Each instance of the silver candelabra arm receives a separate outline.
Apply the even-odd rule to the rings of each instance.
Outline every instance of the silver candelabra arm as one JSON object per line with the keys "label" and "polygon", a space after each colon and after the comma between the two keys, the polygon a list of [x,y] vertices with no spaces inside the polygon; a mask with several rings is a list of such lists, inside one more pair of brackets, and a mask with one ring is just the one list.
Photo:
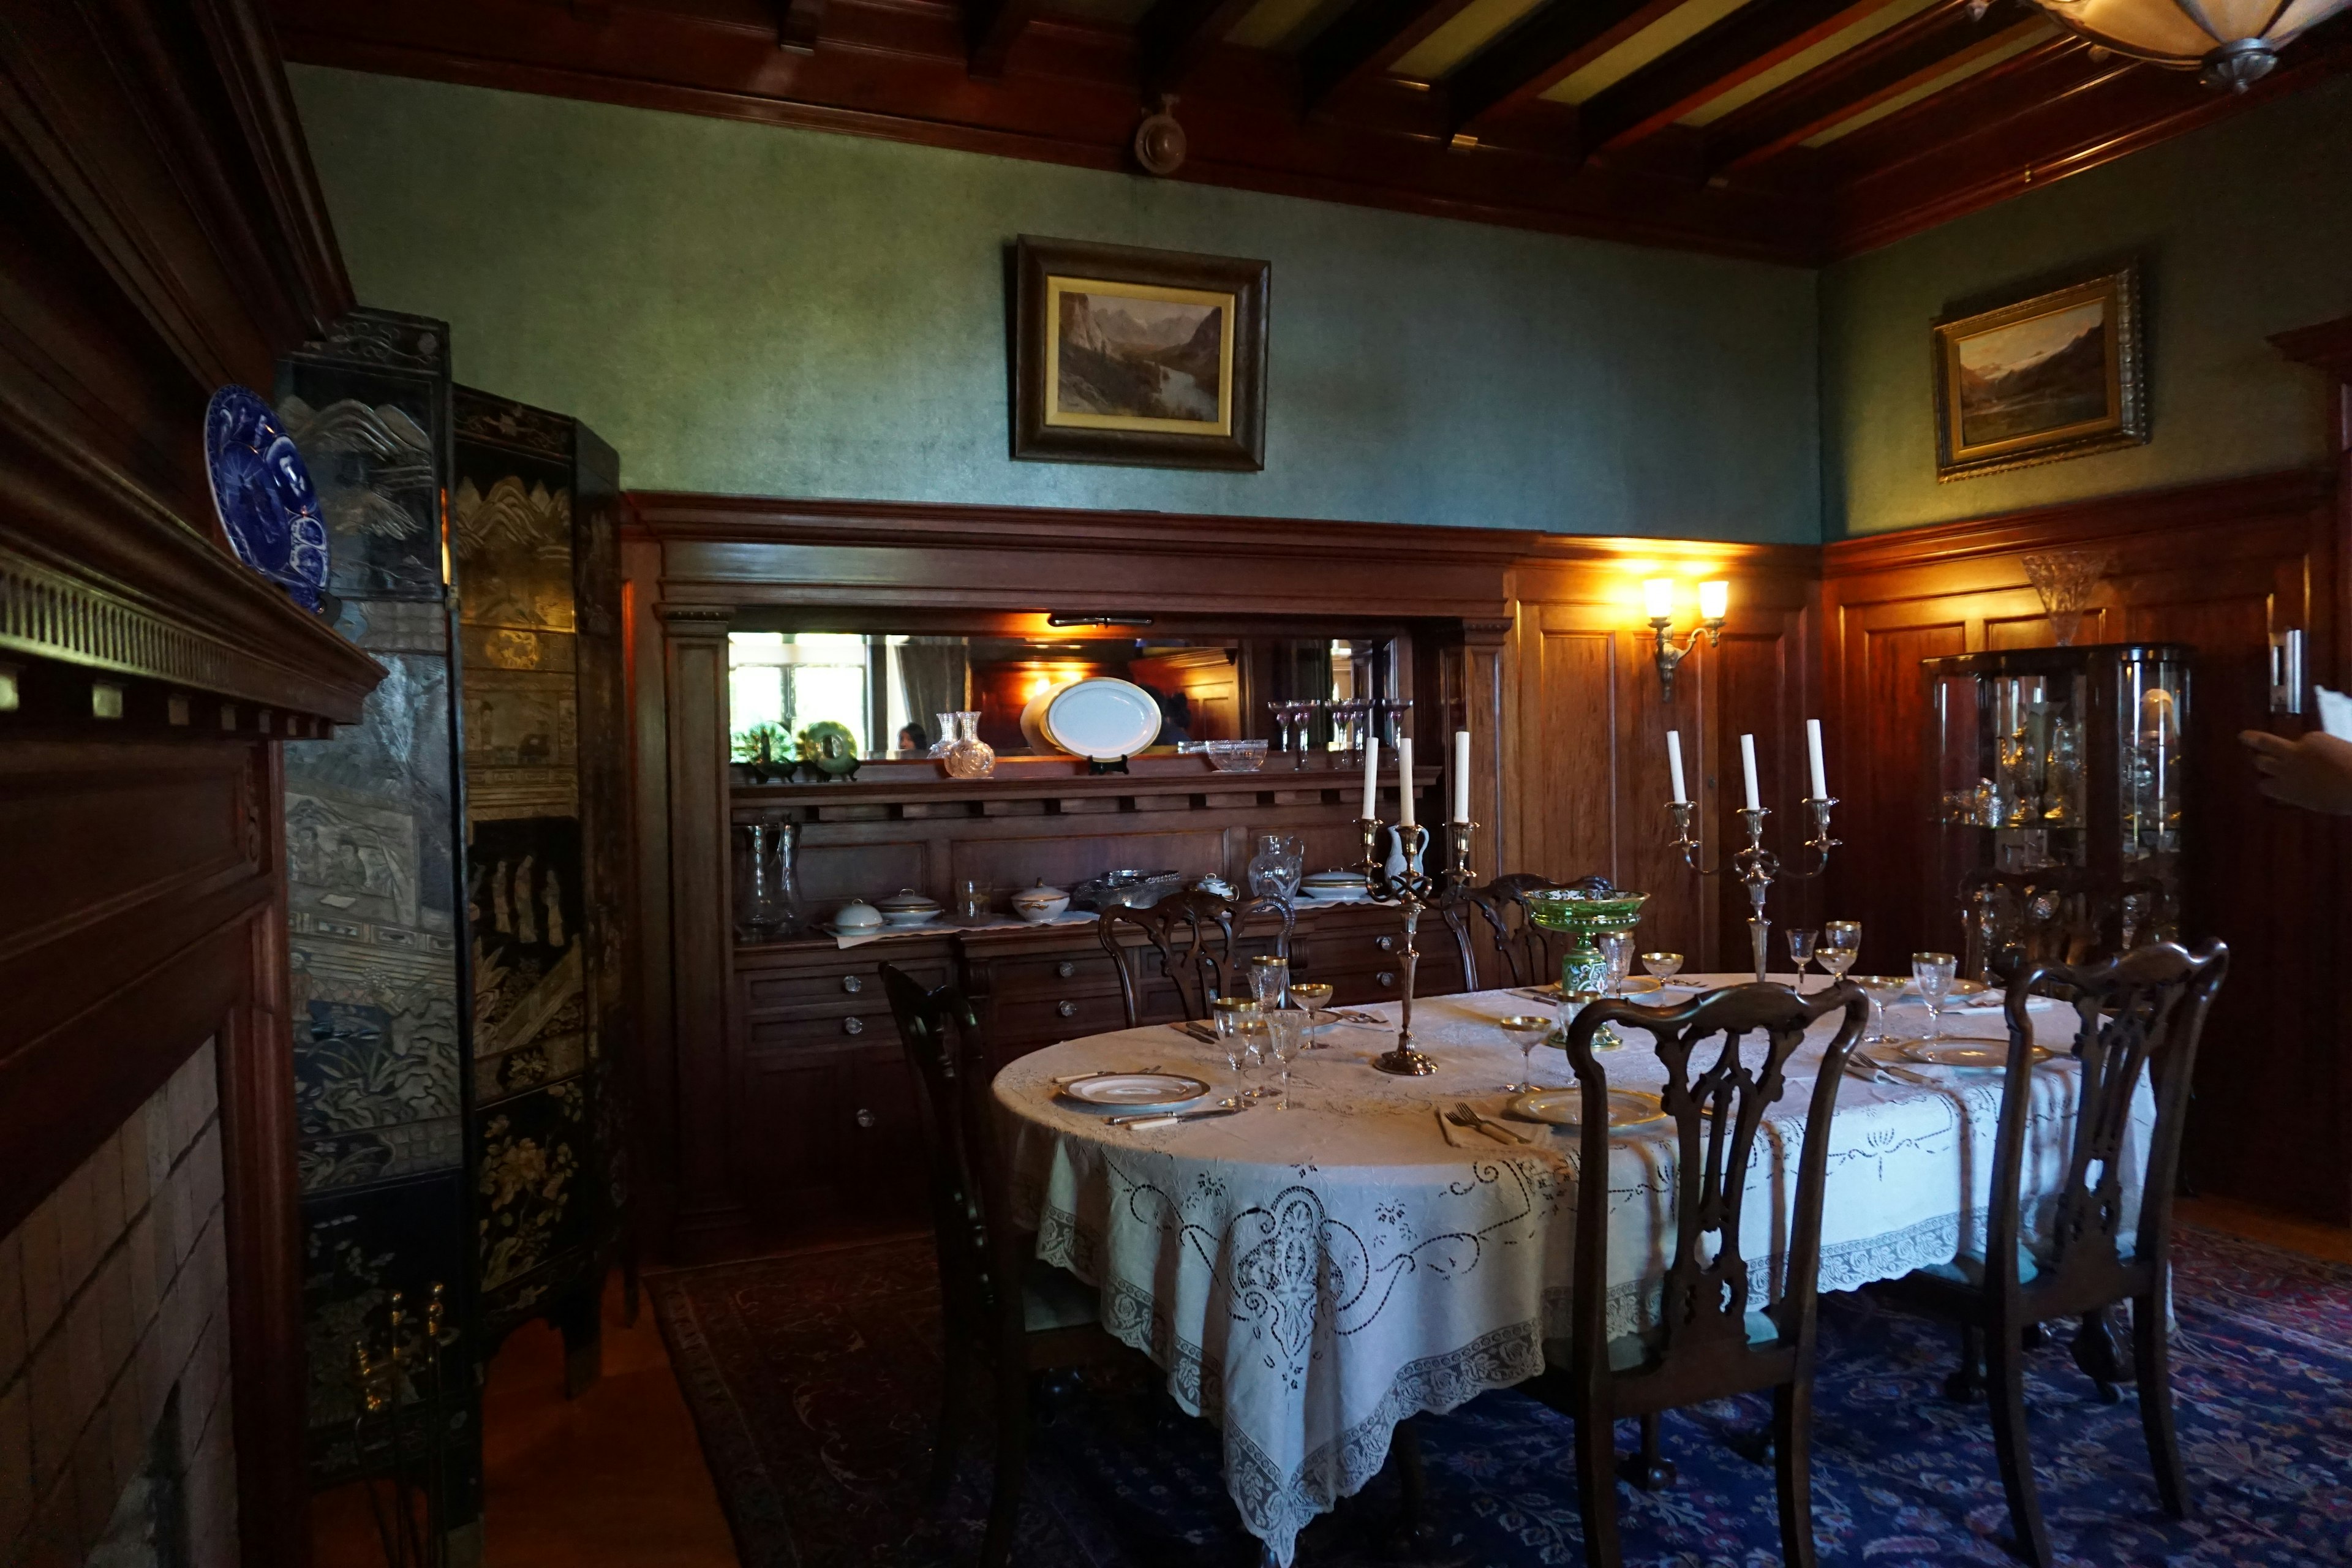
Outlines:
{"label": "silver candelabra arm", "polygon": [[1417,934],[1420,917],[1445,891],[1467,880],[1473,824],[1452,824],[1452,865],[1436,878],[1413,868],[1428,845],[1429,830],[1418,825],[1398,826],[1399,870],[1390,873],[1377,853],[1381,823],[1374,818],[1358,819],[1365,850],[1360,866],[1372,896],[1398,903],[1403,910],[1405,943],[1402,958],[1402,986],[1398,1039],[1394,1048],[1373,1059],[1371,1065],[1381,1071],[1402,1076],[1425,1076],[1436,1071],[1437,1061],[1414,1047],[1412,1026],[1418,959]]}
{"label": "silver candelabra arm", "polygon": [[1769,921],[1764,911],[1769,887],[1776,880],[1801,880],[1819,876],[1825,870],[1831,850],[1842,842],[1830,835],[1830,819],[1836,797],[1814,796],[1801,802],[1811,822],[1811,834],[1801,845],[1812,861],[1804,870],[1784,870],[1780,858],[1763,846],[1763,832],[1769,807],[1742,807],[1738,812],[1748,842],[1732,856],[1730,866],[1706,867],[1701,862],[1703,845],[1691,830],[1697,803],[1680,800],[1667,803],[1676,826],[1673,847],[1680,849],[1687,865],[1703,876],[1717,876],[1729,869],[1745,887],[1752,909],[1748,922],[1756,979],[1760,983],[1768,977]]}

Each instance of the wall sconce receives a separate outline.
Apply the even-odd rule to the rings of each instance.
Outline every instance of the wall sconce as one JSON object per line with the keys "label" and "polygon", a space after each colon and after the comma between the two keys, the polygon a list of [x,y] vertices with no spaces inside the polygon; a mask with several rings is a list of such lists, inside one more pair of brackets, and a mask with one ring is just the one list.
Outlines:
{"label": "wall sconce", "polygon": [[1661,681],[1663,701],[1672,702],[1675,670],[1704,634],[1711,647],[1718,647],[1727,611],[1728,584],[1724,581],[1703,582],[1698,588],[1700,622],[1678,647],[1671,632],[1675,584],[1672,578],[1650,578],[1643,584],[1644,612],[1654,637],[1654,658]]}

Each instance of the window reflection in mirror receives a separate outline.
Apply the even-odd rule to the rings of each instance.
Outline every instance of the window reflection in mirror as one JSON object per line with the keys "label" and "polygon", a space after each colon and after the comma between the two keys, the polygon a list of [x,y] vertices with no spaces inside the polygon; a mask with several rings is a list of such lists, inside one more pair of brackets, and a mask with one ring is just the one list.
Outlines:
{"label": "window reflection in mirror", "polygon": [[[979,735],[1002,755],[1033,754],[1020,725],[1023,708],[1042,691],[1089,678],[1112,677],[1141,685],[1160,705],[1163,727],[1153,751],[1169,751],[1184,742],[1266,737],[1274,733],[1266,701],[1393,698],[1398,689],[1398,645],[1388,635],[1306,638],[1129,636],[1093,638],[749,631],[730,635],[730,729],[739,744],[760,725],[774,726],[776,752],[787,758],[803,738],[817,741],[837,725],[856,754],[868,759],[921,758],[941,736],[941,715],[966,710],[979,712]],[[1308,741],[1315,750],[1336,745],[1328,717],[1317,716]]]}

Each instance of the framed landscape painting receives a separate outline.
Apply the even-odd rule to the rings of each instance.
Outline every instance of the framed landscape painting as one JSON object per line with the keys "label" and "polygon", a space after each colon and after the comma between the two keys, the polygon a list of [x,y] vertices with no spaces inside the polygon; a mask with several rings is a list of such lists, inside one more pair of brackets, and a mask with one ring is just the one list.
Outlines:
{"label": "framed landscape painting", "polygon": [[2139,273],[2137,263],[1996,308],[1935,321],[1931,332],[1937,390],[1937,478],[1947,480],[2147,442],[2149,437]]}
{"label": "framed landscape painting", "polygon": [[1015,250],[1013,458],[1025,459],[1252,470],[1263,468],[1268,266],[1265,261],[1022,237]]}

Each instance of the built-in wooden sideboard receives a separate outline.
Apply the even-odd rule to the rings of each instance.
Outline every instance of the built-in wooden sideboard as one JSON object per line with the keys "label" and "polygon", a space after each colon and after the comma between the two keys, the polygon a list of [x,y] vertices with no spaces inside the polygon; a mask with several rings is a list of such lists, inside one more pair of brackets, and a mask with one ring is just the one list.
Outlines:
{"label": "built-in wooden sideboard", "polygon": [[[741,1146],[740,1170],[761,1233],[784,1240],[811,1240],[920,1226],[926,1214],[924,1152],[916,1118],[913,1083],[877,972],[887,962],[930,985],[953,979],[972,997],[996,1065],[1060,1040],[1126,1027],[1118,978],[1095,922],[961,931],[936,927],[843,949],[825,936],[736,948],[732,1016],[740,1032],[743,1082],[740,1124],[760,1131]],[[1295,974],[1331,983],[1340,1005],[1395,1000],[1402,985],[1401,915],[1395,909],[1361,905],[1300,909],[1289,952]],[[1423,925],[1416,993],[1434,995],[1464,989],[1463,967],[1452,935],[1433,917]],[[1146,1024],[1183,1016],[1173,985],[1160,973],[1159,955],[1125,931],[1140,978],[1139,1016]],[[1274,950],[1279,921],[1261,918],[1237,931],[1236,962]],[[1169,1052],[1200,1049],[1171,1034]]]}

